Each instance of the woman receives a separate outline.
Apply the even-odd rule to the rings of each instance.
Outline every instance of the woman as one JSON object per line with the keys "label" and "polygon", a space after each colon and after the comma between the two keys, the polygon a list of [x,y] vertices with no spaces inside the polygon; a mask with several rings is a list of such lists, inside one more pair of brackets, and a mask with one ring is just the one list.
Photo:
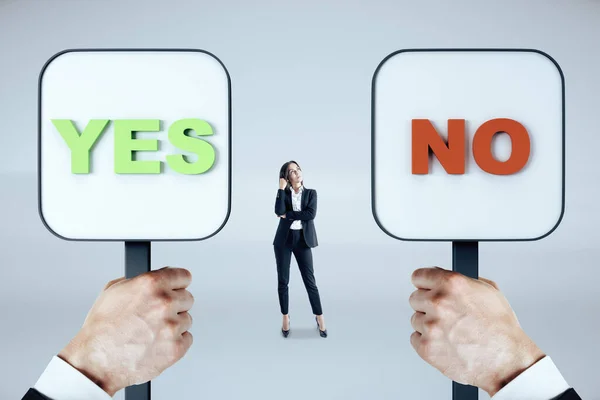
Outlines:
{"label": "woman", "polygon": [[288,292],[289,274],[292,252],[296,260],[303,280],[321,337],[327,337],[327,332],[321,306],[319,293],[314,275],[312,253],[311,248],[316,247],[318,243],[314,223],[317,207],[317,190],[305,188],[303,184],[302,172],[297,162],[289,161],[282,166],[280,171],[279,187],[275,204],[275,213],[280,219],[276,234],[273,242],[278,274],[278,289],[280,308],[283,315],[282,333],[285,338],[290,333],[288,310],[289,297]]}

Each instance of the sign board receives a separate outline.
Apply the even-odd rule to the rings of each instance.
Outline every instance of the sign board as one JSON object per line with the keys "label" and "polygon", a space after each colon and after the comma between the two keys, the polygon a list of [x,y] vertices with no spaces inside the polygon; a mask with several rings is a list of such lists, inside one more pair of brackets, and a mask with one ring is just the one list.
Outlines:
{"label": "sign board", "polygon": [[231,85],[229,75],[223,64],[212,54],[198,50],[103,49],[99,50],[70,50],[59,53],[49,60],[40,74],[39,89],[39,210],[43,221],[52,232],[62,238],[73,240],[141,240],[150,241],[173,240],[201,240],[216,234],[225,224],[230,213],[231,197]]}
{"label": "sign board", "polygon": [[401,50],[391,54],[380,63],[374,75],[372,85],[372,197],[373,214],[379,226],[390,236],[403,240],[450,241],[488,241],[535,240],[547,236],[558,226],[564,212],[564,78],[559,66],[550,56],[538,50],[478,49]]}

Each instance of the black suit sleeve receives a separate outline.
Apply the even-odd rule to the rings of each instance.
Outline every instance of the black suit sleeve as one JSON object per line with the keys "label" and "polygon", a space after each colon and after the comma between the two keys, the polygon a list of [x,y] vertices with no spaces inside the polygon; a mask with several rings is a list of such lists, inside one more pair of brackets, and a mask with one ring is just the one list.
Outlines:
{"label": "black suit sleeve", "polygon": [[571,388],[559,396],[551,400],[582,400],[579,396],[575,391],[575,390]]}
{"label": "black suit sleeve", "polygon": [[305,194],[310,196],[306,207],[301,210],[303,211],[288,211],[286,214],[286,218],[292,220],[301,220],[305,221],[308,220],[312,220],[316,217],[317,209],[317,193],[314,189],[309,192]]}
{"label": "black suit sleeve", "polygon": [[283,189],[279,189],[277,193],[277,195],[275,203],[275,208],[274,208],[276,215],[280,216],[286,214],[285,196],[285,192]]}
{"label": "black suit sleeve", "polygon": [[32,388],[27,392],[22,399],[23,400],[53,400],[48,397],[47,397],[40,393],[36,390]]}

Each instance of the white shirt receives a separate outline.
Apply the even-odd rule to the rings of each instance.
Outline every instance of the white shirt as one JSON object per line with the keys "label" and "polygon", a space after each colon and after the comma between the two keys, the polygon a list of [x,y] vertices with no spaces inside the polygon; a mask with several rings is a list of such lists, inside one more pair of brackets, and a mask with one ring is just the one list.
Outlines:
{"label": "white shirt", "polygon": [[[545,357],[525,371],[494,395],[491,400],[551,400],[563,393],[570,388],[557,368],[549,357]],[[90,380],[70,365],[58,357],[54,357],[34,387],[37,391],[54,400],[111,400],[110,396]]]}
{"label": "white shirt", "polygon": [[[302,185],[297,194],[291,185],[290,187],[293,211],[301,211],[301,204],[302,196],[304,189]],[[294,220],[291,225],[289,229],[298,230],[302,229],[302,220]]]}
{"label": "white shirt", "polygon": [[53,400],[111,400],[112,397],[79,371],[57,356],[54,356],[37,382],[34,387],[37,391]]}
{"label": "white shirt", "polygon": [[551,400],[568,390],[570,387],[553,362],[550,357],[546,356],[519,375],[492,397],[492,400]]}

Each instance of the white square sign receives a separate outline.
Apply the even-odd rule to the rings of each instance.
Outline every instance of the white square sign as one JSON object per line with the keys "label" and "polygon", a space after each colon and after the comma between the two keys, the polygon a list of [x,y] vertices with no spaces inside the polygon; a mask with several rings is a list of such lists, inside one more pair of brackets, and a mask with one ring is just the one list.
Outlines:
{"label": "white square sign", "polygon": [[564,78],[559,66],[549,55],[536,50],[478,50],[425,49],[400,51],[392,54],[382,61],[373,76],[372,99],[372,186],[373,214],[380,227],[389,235],[402,240],[471,240],[476,241],[507,240],[537,240],[549,234],[560,224],[564,210]]}
{"label": "white square sign", "polygon": [[39,205],[41,218],[52,232],[62,238],[74,240],[201,240],[216,234],[225,224],[230,213],[231,159],[231,87],[229,75],[222,63],[210,53],[198,50],[71,50],[60,53],[50,59],[41,72],[39,86]]}

